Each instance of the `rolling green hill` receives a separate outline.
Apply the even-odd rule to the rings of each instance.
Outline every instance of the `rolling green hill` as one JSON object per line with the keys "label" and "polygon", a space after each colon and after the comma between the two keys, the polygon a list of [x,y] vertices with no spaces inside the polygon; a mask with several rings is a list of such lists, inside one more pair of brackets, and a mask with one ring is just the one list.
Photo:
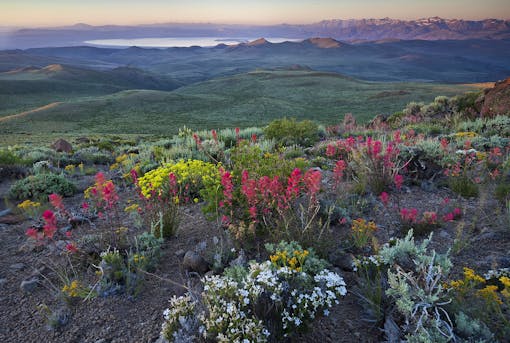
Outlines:
{"label": "rolling green hill", "polygon": [[132,67],[121,67],[110,70],[102,71],[53,64],[41,68],[30,66],[6,72],[0,73],[0,117],[46,105],[50,102],[61,101],[69,101],[84,97],[90,97],[115,93],[127,89],[138,89],[171,90],[181,85],[167,77],[161,77]]}
{"label": "rolling green hill", "polygon": [[173,134],[183,125],[199,128],[209,128],[263,125],[276,118],[284,116],[311,119],[328,124],[339,122],[346,113],[352,113],[361,121],[366,121],[379,113],[392,113],[401,109],[410,101],[430,101],[440,94],[449,96],[480,88],[480,85],[455,85],[420,83],[385,83],[361,81],[338,74],[294,68],[296,70],[263,70],[210,80],[170,91],[138,90],[128,90],[109,95],[91,97],[59,103],[43,109],[8,118],[0,119],[0,134],[6,137],[19,134],[91,134],[95,133],[124,134]]}

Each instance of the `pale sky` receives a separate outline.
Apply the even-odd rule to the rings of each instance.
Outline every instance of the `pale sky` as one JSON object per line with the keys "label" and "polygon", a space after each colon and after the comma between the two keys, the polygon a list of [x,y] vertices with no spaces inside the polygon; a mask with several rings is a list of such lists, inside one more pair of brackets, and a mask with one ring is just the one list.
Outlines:
{"label": "pale sky", "polygon": [[141,24],[177,22],[244,24],[312,23],[325,19],[379,18],[387,17],[401,19],[415,19],[433,16],[439,16],[444,18],[477,19],[493,18],[510,19],[510,0],[336,0],[188,0],[182,1],[168,0],[0,0],[0,26],[23,26],[27,27],[68,25],[78,23],[85,23],[93,25],[116,24]]}

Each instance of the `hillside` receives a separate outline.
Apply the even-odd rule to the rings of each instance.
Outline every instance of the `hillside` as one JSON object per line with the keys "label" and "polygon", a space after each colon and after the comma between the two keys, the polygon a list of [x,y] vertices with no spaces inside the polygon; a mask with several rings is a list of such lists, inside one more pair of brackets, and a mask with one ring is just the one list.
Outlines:
{"label": "hillside", "polygon": [[32,66],[40,68],[52,64],[59,64],[88,69],[101,70],[109,70],[123,66],[128,66],[159,75],[163,75],[184,84],[189,84],[214,78],[248,72],[257,68],[273,68],[297,64],[308,66],[313,69],[339,73],[366,80],[377,81],[417,81],[459,83],[484,82],[502,79],[510,75],[510,41],[500,40],[430,41],[417,40],[411,41],[389,40],[351,44],[328,38],[313,38],[298,42],[269,43],[264,40],[257,40],[251,43],[233,46],[219,45],[213,48],[203,48],[199,47],[158,49],[132,47],[124,49],[108,49],[87,47],[44,48],[21,51],[0,51],[0,71],[5,71]]}
{"label": "hillside", "polygon": [[352,113],[362,122],[380,113],[390,114],[401,109],[410,101],[430,101],[439,95],[453,95],[477,89],[481,86],[408,83],[382,83],[361,81],[334,73],[312,71],[295,66],[293,70],[262,70],[211,80],[180,88],[171,92],[144,90],[128,90],[109,95],[69,101],[19,118],[15,117],[2,123],[0,130],[1,135],[15,135],[19,133],[74,133],[78,134],[101,133],[167,134],[176,133],[178,128],[184,125],[205,128],[263,125],[278,117],[288,116],[311,119],[323,123],[340,121],[346,113]]}
{"label": "hillside", "polygon": [[111,70],[101,71],[80,68],[58,64],[53,64],[41,67],[30,66],[16,69],[6,72],[0,73],[0,117],[4,115],[10,115],[21,110],[29,110],[36,106],[42,106],[55,101],[68,101],[82,97],[95,96],[115,93],[127,89],[138,89],[171,90],[177,88],[179,84],[167,77],[162,77],[131,67],[119,67]]}

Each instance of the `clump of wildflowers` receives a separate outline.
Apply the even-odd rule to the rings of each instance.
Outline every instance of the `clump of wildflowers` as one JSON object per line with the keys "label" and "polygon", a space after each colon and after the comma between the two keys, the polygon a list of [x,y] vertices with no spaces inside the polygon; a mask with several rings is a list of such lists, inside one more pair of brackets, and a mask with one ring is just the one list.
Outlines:
{"label": "clump of wildflowers", "polygon": [[[272,342],[282,337],[287,337],[304,327],[319,315],[328,315],[330,309],[346,292],[345,283],[340,276],[324,268],[302,268],[308,264],[306,261],[314,253],[303,249],[295,243],[287,244],[282,243],[278,246],[286,249],[276,251],[271,260],[260,263],[252,262],[243,276],[235,280],[228,276],[207,276],[204,280],[204,290],[199,299],[194,299],[190,294],[171,300],[171,306],[164,314],[166,320],[161,334],[169,341],[173,341],[184,327],[190,327],[189,323],[192,317],[199,318],[200,323],[196,324],[204,338],[222,342],[266,342],[271,338]],[[288,256],[287,248],[293,248],[292,257]],[[199,302],[203,303],[205,310],[200,310]],[[296,263],[289,263],[294,257]]]}

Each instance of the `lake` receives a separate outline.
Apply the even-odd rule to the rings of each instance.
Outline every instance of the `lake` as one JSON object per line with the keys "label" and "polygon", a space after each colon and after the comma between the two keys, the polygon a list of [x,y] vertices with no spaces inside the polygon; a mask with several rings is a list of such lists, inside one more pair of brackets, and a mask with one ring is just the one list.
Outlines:
{"label": "lake", "polygon": [[[97,46],[120,47],[129,47],[133,46],[142,47],[164,48],[171,47],[189,47],[193,46],[210,47],[220,44],[233,45],[241,43],[245,43],[256,39],[258,38],[236,38],[214,37],[165,37],[163,38],[146,38],[124,39],[111,39],[89,40],[84,42],[84,43]],[[280,43],[286,41],[300,41],[303,39],[295,39],[276,37],[265,38],[270,42],[275,43]]]}

